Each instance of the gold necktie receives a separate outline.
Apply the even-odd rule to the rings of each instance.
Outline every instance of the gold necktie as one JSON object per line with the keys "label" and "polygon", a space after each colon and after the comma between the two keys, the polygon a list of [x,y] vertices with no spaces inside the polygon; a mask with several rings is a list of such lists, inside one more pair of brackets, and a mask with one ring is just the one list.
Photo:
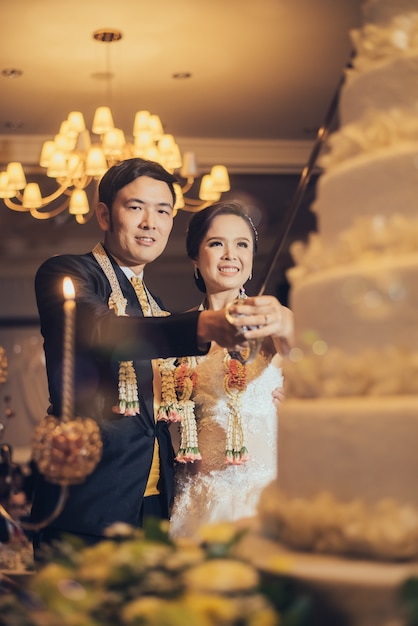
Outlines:
{"label": "gold necktie", "polygon": [[150,316],[152,315],[150,306],[143,282],[141,278],[137,276],[133,276],[131,279],[131,282],[134,288],[144,316]]}
{"label": "gold necktie", "polygon": [[[159,446],[157,438],[155,436],[154,443],[154,451],[149,475],[144,495],[146,497],[160,494],[160,492],[157,485],[160,477]],[[131,281],[142,310],[144,317],[153,316],[152,309],[148,299],[142,279],[137,276],[132,276]],[[161,383],[160,374],[157,363],[154,359],[152,362],[153,374],[154,406],[154,419],[157,414],[157,409],[161,395]],[[156,400],[158,403],[156,406]]]}

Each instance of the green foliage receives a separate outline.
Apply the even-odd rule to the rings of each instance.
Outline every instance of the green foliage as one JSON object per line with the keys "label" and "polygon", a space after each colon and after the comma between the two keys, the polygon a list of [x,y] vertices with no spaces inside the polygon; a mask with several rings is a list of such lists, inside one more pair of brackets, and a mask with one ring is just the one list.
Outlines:
{"label": "green foliage", "polygon": [[224,525],[209,530],[200,544],[185,540],[174,542],[169,538],[167,524],[154,521],[141,530],[118,524],[111,528],[108,538],[93,546],[80,546],[69,541],[56,545],[53,559],[32,576],[26,589],[10,589],[5,586],[0,596],[0,626],[184,626],[257,626],[305,626],[310,607],[307,598],[297,598],[290,582],[283,577],[266,577],[250,564],[240,559],[237,547],[241,535],[232,528]]}
{"label": "green foliage", "polygon": [[410,577],[402,586],[400,592],[400,601],[406,616],[406,626],[418,626],[418,577]]}

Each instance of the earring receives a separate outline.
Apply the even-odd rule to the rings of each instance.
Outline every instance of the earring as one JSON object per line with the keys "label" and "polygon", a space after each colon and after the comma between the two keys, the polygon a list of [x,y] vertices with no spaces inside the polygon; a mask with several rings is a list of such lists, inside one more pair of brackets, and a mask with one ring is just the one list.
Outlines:
{"label": "earring", "polygon": [[252,278],[252,274],[251,272],[248,278],[248,280],[251,280]]}
{"label": "earring", "polygon": [[194,269],[194,276],[197,281],[199,277],[199,271],[197,265],[196,265]]}

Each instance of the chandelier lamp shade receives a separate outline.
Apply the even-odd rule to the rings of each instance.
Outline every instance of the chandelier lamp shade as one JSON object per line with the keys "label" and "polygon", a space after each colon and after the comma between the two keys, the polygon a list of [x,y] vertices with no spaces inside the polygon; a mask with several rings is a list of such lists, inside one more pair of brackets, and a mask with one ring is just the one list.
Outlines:
{"label": "chandelier lamp shade", "polygon": [[[164,133],[159,117],[146,111],[138,111],[135,116],[132,143],[128,143],[122,130],[114,127],[111,110],[107,107],[98,107],[95,113],[91,132],[99,136],[100,142],[92,142],[90,132],[86,129],[83,114],[77,111],[72,111],[61,125],[59,132],[53,140],[46,141],[42,147],[39,165],[46,170],[46,175],[56,180],[57,190],[43,198],[38,183],[32,182],[27,183],[22,165],[18,162],[9,163],[5,171],[0,172],[0,196],[8,208],[22,212],[29,212],[36,219],[49,219],[68,209],[78,223],[85,224],[94,213],[87,197],[86,188],[93,183],[97,183],[109,167],[127,158],[140,157],[159,162],[167,170],[178,175],[186,183],[175,185],[177,199],[175,211],[179,209],[197,211],[220,199],[222,193],[230,189],[228,170],[222,165],[214,165],[209,173],[202,177],[199,193],[199,199],[187,198],[185,194],[189,191],[198,176],[195,153],[187,152],[182,155],[173,135]],[[61,196],[63,200],[50,211],[47,207]]]}
{"label": "chandelier lamp shade", "polygon": [[[53,193],[42,197],[39,185],[34,182],[27,183],[22,164],[18,162],[10,162],[4,171],[0,172],[0,195],[7,207],[15,211],[28,212],[36,219],[51,219],[66,210],[81,224],[85,224],[94,213],[94,205],[97,200],[97,188],[99,180],[110,167],[127,158],[138,157],[154,160],[179,178],[179,183],[175,185],[177,199],[175,210],[197,211],[219,200],[222,193],[230,189],[228,170],[224,165],[214,165],[209,173],[202,176],[198,199],[186,196],[199,176],[195,154],[191,152],[182,153],[172,134],[165,133],[159,116],[144,110],[137,111],[134,119],[131,142],[126,140],[124,131],[115,127],[110,106],[100,106],[95,110],[91,131],[87,129],[82,111],[72,111],[61,124],[58,132],[53,139],[44,142],[41,151],[39,165],[46,170],[46,176],[56,181],[57,187]],[[120,40],[120,32],[108,30],[95,32],[93,36],[96,40],[108,42]],[[87,189],[93,189],[94,199],[89,202]]]}

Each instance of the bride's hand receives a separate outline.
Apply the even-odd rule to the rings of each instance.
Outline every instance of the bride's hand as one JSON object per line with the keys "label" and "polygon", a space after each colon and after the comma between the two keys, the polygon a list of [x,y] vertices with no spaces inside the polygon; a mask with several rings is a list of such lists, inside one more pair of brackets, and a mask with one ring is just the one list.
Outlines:
{"label": "bride's hand", "polygon": [[267,295],[251,297],[244,300],[236,301],[231,305],[228,308],[231,319],[231,323],[238,327],[243,326],[250,327],[243,333],[246,339],[257,339],[267,337],[271,337],[278,352],[283,355],[287,354],[293,345],[294,339],[293,313],[290,309],[280,304],[277,298]]}
{"label": "bride's hand", "polygon": [[277,408],[280,404],[285,398],[283,387],[277,387],[272,391],[273,403],[274,403]]}

